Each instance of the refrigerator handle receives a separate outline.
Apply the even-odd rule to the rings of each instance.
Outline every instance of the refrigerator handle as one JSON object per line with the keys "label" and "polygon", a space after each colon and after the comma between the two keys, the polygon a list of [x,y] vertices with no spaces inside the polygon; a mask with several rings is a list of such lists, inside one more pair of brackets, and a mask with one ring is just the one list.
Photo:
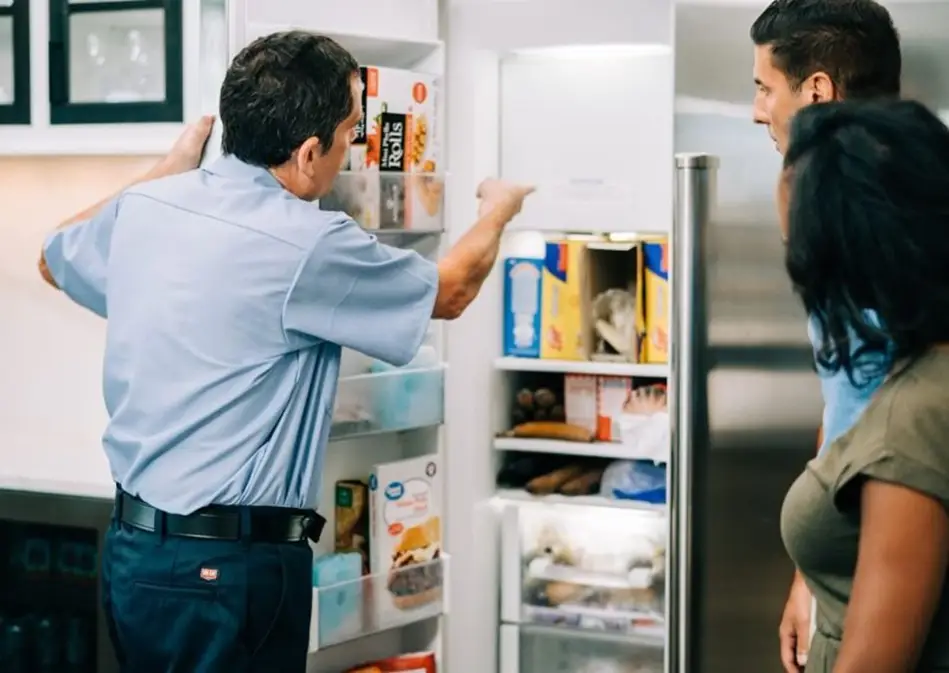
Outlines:
{"label": "refrigerator handle", "polygon": [[715,197],[715,179],[719,159],[705,154],[677,154],[676,160],[675,208],[672,238],[671,275],[671,371],[669,391],[671,431],[670,494],[669,503],[670,533],[668,556],[669,574],[667,664],[667,673],[696,673],[702,671],[698,657],[701,635],[701,568],[693,564],[693,549],[703,549],[701,541],[702,527],[693,516],[693,508],[701,505],[705,498],[696,492],[704,480],[692,478],[705,465],[709,447],[708,388],[708,320],[707,303],[708,237]]}

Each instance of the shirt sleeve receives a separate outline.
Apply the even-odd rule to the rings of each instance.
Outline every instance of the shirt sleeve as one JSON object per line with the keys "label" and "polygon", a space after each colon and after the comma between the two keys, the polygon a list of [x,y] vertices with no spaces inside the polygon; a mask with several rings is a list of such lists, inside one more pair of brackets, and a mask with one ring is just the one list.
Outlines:
{"label": "shirt sleeve", "polygon": [[107,270],[113,230],[116,220],[119,201],[117,197],[105,205],[91,218],[52,232],[45,241],[43,251],[45,263],[56,285],[73,301],[103,318],[107,317],[106,291],[107,287]]}
{"label": "shirt sleeve", "polygon": [[903,486],[939,501],[949,510],[949,459],[944,448],[949,445],[949,414],[919,387],[907,386],[899,390],[890,391],[894,395],[888,404],[873,408],[857,423],[866,425],[852,433],[849,444],[840,456],[839,469],[832,485],[835,504],[843,511],[858,506],[858,486],[867,478]]}
{"label": "shirt sleeve", "polygon": [[407,364],[415,356],[428,330],[438,289],[438,270],[436,264],[425,259],[415,252],[384,245],[348,217],[342,216],[329,223],[301,262],[285,301],[283,315],[284,329],[289,333],[339,344],[396,366]]}

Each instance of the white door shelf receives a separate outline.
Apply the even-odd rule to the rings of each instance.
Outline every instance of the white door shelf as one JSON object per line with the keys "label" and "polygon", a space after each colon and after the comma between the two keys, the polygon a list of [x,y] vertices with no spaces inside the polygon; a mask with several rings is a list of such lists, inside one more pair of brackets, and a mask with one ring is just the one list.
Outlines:
{"label": "white door shelf", "polygon": [[438,617],[447,613],[449,557],[444,554],[430,562],[408,566],[383,573],[362,576],[354,580],[313,588],[310,634],[310,653],[335,645],[388,630],[395,629]]}
{"label": "white door shelf", "polygon": [[500,357],[495,360],[495,369],[502,371],[529,372],[542,372],[591,375],[652,378],[667,378],[669,374],[669,365],[663,364],[624,363],[602,361],[564,360],[512,357]]}
{"label": "white door shelf", "polygon": [[634,460],[642,458],[633,447],[617,442],[584,442],[526,438],[498,437],[494,439],[493,446],[496,451],[511,451],[554,454],[588,457],[597,457],[617,459]]}
{"label": "white door shelf", "polygon": [[[248,41],[261,34],[266,34],[274,30],[292,28],[317,31],[321,34],[333,37],[344,36],[361,36],[368,42],[398,44],[437,44],[439,31],[439,13],[438,0],[348,0],[344,3],[328,2],[315,3],[310,0],[285,0],[275,3],[270,0],[239,0],[238,6],[243,6],[241,16],[248,26]],[[362,63],[370,63],[354,44],[344,44]]]}
{"label": "white door shelf", "polygon": [[561,494],[535,495],[523,490],[515,489],[498,489],[494,499],[501,506],[522,504],[548,506],[555,506],[560,505],[586,507],[602,507],[620,509],[632,509],[662,514],[666,512],[668,506],[627,499],[619,499],[593,495],[587,496],[566,496]]}
{"label": "white door shelf", "polygon": [[379,373],[363,374],[341,378],[332,419],[330,440],[349,439],[360,436],[402,431],[440,425],[444,422],[444,366],[428,368],[401,368]]}

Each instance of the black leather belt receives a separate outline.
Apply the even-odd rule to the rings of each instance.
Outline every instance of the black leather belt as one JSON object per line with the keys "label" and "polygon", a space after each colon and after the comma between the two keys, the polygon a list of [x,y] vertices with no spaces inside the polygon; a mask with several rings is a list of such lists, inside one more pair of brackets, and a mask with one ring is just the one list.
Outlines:
{"label": "black leather belt", "polygon": [[270,507],[208,506],[188,515],[180,515],[163,512],[118,488],[116,495],[116,515],[119,521],[137,529],[152,532],[159,532],[172,536],[216,540],[241,540],[246,539],[259,542],[297,542],[307,539],[318,543],[326,520],[313,510]]}

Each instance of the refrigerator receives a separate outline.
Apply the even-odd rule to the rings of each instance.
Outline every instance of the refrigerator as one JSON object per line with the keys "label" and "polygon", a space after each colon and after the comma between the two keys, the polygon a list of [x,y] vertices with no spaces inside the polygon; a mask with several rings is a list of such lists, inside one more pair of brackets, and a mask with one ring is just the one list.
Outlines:
{"label": "refrigerator", "polygon": [[[449,498],[456,577],[452,613],[445,619],[449,670],[491,670],[495,656],[499,673],[667,671],[671,673],[781,673],[777,629],[794,570],[780,541],[779,514],[786,490],[816,452],[822,404],[803,312],[786,276],[773,196],[782,160],[763,128],[752,123],[752,43],[747,32],[767,2],[694,0],[674,3],[555,2],[529,19],[534,2],[499,3],[460,0],[449,4],[448,47],[450,147],[455,227],[473,211],[456,196],[490,173],[539,184],[512,230],[597,229],[640,234],[663,229],[671,238],[672,350],[668,372],[672,440],[668,504],[664,513],[551,497],[531,498],[497,487],[499,453],[567,449],[510,439],[492,439],[493,459],[485,456],[484,436],[504,430],[507,399],[525,378],[522,369],[556,371],[558,365],[514,363],[500,354],[502,278],[491,278],[470,313],[449,334],[448,408],[448,428],[448,457],[454,474],[464,473]],[[593,554],[651,535],[654,525],[666,525],[666,574],[661,602],[621,619],[634,627],[621,629],[587,609],[552,615],[533,598],[533,557],[540,548],[576,558],[577,547]],[[903,38],[905,94],[947,111],[945,45],[936,28],[949,18],[949,6],[922,2],[885,2]],[[593,84],[622,57],[602,55],[617,43],[651,44],[657,51],[638,50],[636,56],[653,74],[663,71],[662,45],[669,46],[673,71],[669,109],[660,83],[630,69],[597,93]],[[556,76],[542,70],[509,88],[519,58],[554,58],[552,47],[603,48],[584,79],[565,65]],[[551,137],[550,117],[562,121],[558,156],[522,139],[531,133]],[[517,118],[530,97],[538,113],[529,124]],[[631,191],[593,191],[625,180]],[[475,20],[493,9],[492,31]],[[557,82],[562,98],[549,94],[547,81]],[[577,195],[578,182],[585,182],[587,202]],[[668,180],[668,193],[653,177]]]}
{"label": "refrigerator", "polygon": [[[674,673],[780,673],[777,630],[793,571],[779,536],[779,512],[787,488],[815,453],[822,406],[806,333],[805,316],[786,276],[773,199],[781,160],[764,128],[752,124],[752,44],[747,32],[765,2],[679,2],[675,10],[675,149],[677,153],[674,264],[677,359],[672,362],[678,407],[674,414],[677,499],[673,504],[676,581],[671,582],[669,646]],[[949,45],[936,27],[949,20],[949,6],[942,3],[884,1],[900,34],[903,54],[903,95],[921,100],[948,119],[946,50]]]}

